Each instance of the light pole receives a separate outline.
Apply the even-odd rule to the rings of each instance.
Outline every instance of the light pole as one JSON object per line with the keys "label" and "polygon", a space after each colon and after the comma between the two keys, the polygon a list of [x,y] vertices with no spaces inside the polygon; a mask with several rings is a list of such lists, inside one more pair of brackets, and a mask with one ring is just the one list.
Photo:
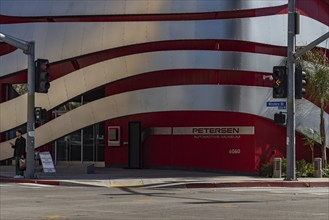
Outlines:
{"label": "light pole", "polygon": [[35,100],[35,45],[33,41],[29,42],[1,33],[0,34],[0,41],[4,42],[22,50],[26,54],[28,55],[28,83],[27,118],[27,160],[25,176],[31,179],[35,178],[35,163],[34,159],[35,151],[34,152],[35,144],[35,126],[34,128],[35,120],[34,114]]}

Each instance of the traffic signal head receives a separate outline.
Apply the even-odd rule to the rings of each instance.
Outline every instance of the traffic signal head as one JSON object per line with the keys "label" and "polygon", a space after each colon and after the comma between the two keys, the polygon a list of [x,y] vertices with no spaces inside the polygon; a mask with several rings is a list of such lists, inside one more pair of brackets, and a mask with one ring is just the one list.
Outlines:
{"label": "traffic signal head", "polygon": [[305,72],[301,69],[300,68],[296,68],[295,75],[295,98],[298,99],[302,99],[302,98],[306,93],[306,88],[307,84],[306,77],[306,72]]}
{"label": "traffic signal head", "polygon": [[49,70],[50,64],[49,66],[49,61],[45,59],[38,59],[36,62],[36,78],[35,87],[35,91],[41,93],[48,93],[48,89],[50,88],[50,75]]}
{"label": "traffic signal head", "polygon": [[47,110],[40,107],[35,107],[35,119],[36,123],[42,124],[45,120],[46,122],[47,116]]}
{"label": "traffic signal head", "polygon": [[275,113],[274,116],[274,120],[275,124],[277,124],[281,125],[285,124],[286,120],[285,115],[281,112],[279,113]]}
{"label": "traffic signal head", "polygon": [[287,96],[287,78],[286,67],[284,66],[274,66],[273,69],[273,75],[272,73],[273,81],[273,98],[286,98]]}

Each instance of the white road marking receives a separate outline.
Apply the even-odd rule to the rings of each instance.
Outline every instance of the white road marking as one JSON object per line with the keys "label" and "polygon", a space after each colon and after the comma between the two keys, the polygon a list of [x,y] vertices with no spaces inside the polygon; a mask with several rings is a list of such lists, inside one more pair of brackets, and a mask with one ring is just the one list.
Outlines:
{"label": "white road marking", "polygon": [[19,183],[19,185],[20,185],[24,188],[45,188],[56,187],[53,185],[39,184],[31,183]]}
{"label": "white road marking", "polygon": [[0,184],[0,187],[11,187],[13,185],[7,184]]}
{"label": "white road marking", "polygon": [[224,188],[227,190],[235,192],[265,192],[277,194],[309,194],[321,196],[329,196],[329,189],[325,187],[309,188],[304,188],[306,187],[300,188],[294,188],[288,187],[290,188],[278,187],[252,187],[248,188],[246,187],[243,187],[239,188]]}

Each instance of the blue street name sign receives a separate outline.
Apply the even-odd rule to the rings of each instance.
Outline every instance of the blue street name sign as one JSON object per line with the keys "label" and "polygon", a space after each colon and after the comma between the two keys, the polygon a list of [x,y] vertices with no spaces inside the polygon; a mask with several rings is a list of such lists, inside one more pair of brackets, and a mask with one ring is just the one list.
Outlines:
{"label": "blue street name sign", "polygon": [[278,109],[286,109],[286,102],[280,101],[278,102],[266,102],[266,106],[269,107],[278,107]]}

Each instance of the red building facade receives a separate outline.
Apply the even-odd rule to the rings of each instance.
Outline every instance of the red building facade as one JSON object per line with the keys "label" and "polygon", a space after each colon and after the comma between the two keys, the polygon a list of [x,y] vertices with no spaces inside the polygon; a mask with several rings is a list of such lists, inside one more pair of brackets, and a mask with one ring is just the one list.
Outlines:
{"label": "red building facade", "polygon": [[[142,167],[181,168],[253,173],[258,171],[262,163],[267,163],[275,157],[286,157],[286,127],[273,124],[273,116],[280,109],[267,107],[266,102],[277,101],[272,98],[272,81],[267,77],[271,75],[273,66],[284,64],[287,51],[287,1],[238,1],[236,5],[229,1],[208,1],[194,0],[188,3],[171,1],[144,1],[138,5],[127,0],[119,3],[115,1],[100,2],[91,7],[88,1],[71,4],[51,2],[41,4],[29,2],[41,10],[33,10],[28,6],[24,12],[15,10],[17,4],[28,4],[17,1],[1,3],[0,27],[3,32],[22,39],[33,39],[37,44],[37,57],[50,59],[52,84],[48,95],[36,95],[36,105],[48,109],[51,120],[36,130],[36,147],[46,147],[56,154],[61,150],[58,140],[81,130],[80,140],[81,144],[79,161],[92,160],[87,156],[90,152],[84,148],[87,127],[101,123],[102,135],[94,135],[93,150],[98,136],[102,136],[103,144],[100,152],[106,166],[128,166],[128,122],[141,121],[143,131],[142,156]],[[26,108],[24,95],[10,97],[9,87],[14,84],[26,83],[26,66],[23,53],[0,42],[0,77],[1,139],[0,148],[2,161],[12,156],[7,144],[10,140],[8,133],[26,122],[26,118],[20,109]],[[301,14],[301,33],[296,40],[299,46],[305,45],[327,31],[329,27],[329,2],[325,0],[299,0],[296,8]],[[319,108],[309,100],[304,99],[297,103],[297,135],[296,158],[311,161],[310,149],[302,144],[301,135],[307,135],[307,128],[319,130],[317,125]],[[78,99],[80,104],[64,112],[57,114],[63,105]],[[120,130],[120,136],[114,138],[114,145],[108,131],[112,127]],[[328,50],[329,45],[325,42],[318,46]],[[325,117],[327,129],[329,117],[327,109]],[[316,157],[321,152],[316,148]]]}

